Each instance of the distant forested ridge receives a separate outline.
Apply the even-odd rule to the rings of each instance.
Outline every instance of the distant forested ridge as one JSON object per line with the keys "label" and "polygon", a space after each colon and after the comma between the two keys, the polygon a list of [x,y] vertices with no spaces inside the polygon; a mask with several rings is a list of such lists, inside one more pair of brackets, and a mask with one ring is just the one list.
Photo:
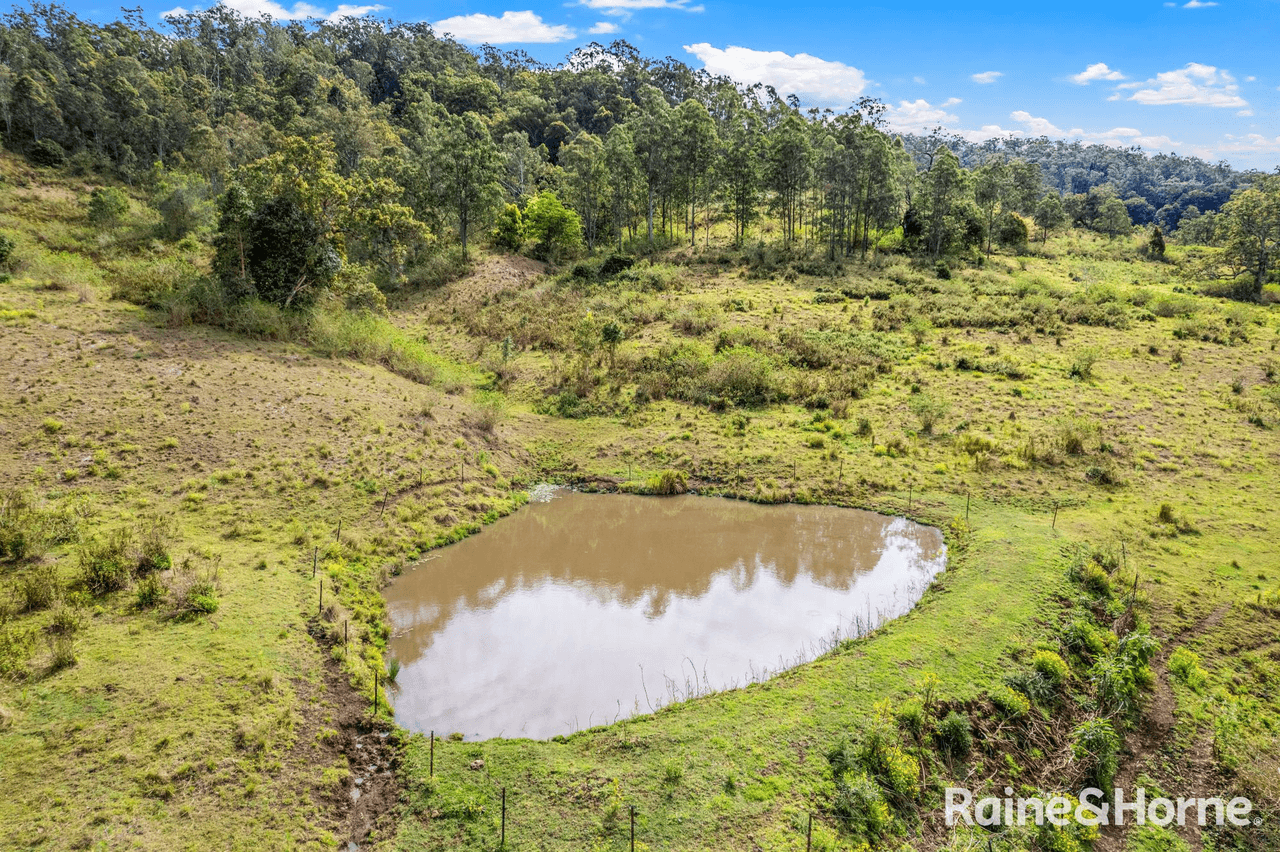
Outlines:
{"label": "distant forested ridge", "polygon": [[965,167],[974,167],[994,156],[1021,159],[1040,165],[1046,185],[1064,195],[1087,195],[1090,191],[1108,184],[1125,203],[1134,225],[1156,224],[1168,234],[1176,230],[1182,217],[1193,207],[1196,213],[1217,212],[1236,189],[1252,183],[1253,173],[1234,169],[1225,160],[1213,164],[1199,158],[1162,153],[1150,154],[1137,147],[1120,147],[1039,137],[1034,139],[1006,137],[975,143],[939,131],[933,134],[907,136],[907,144],[922,167],[928,163],[928,155],[941,143],[955,152]]}
{"label": "distant forested ridge", "polygon": [[[708,245],[717,225],[740,246],[750,237],[825,253],[830,260],[884,251],[977,259],[1001,246],[1016,252],[1066,226],[1083,226],[1114,237],[1142,224],[1226,247],[1227,275],[1249,278],[1243,294],[1257,296],[1275,269],[1274,180],[1190,158],[1047,140],[997,140],[975,146],[942,136],[912,137],[891,133],[882,103],[864,98],[844,112],[810,109],[762,84],[743,86],[670,59],[650,60],[624,42],[587,46],[552,68],[520,52],[472,51],[425,25],[362,19],[281,23],[243,17],[224,7],[167,18],[164,32],[148,26],[136,9],[110,25],[85,20],[56,5],[36,4],[8,15],[0,29],[0,129],[5,145],[36,163],[119,180],[150,196],[166,237],[209,239],[215,250],[214,270],[226,300],[257,298],[286,307],[305,305],[336,286],[352,292],[426,281],[443,256],[456,249],[464,260],[476,238],[551,260],[603,249],[677,243]],[[1251,183],[1261,187],[1258,203],[1236,205],[1236,218],[1215,213]],[[95,203],[104,221],[120,203],[106,188]]]}

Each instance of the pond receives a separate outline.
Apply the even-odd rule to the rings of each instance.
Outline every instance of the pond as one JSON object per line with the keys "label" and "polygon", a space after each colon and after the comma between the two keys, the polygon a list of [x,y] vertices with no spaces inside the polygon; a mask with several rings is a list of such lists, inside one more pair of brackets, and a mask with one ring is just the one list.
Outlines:
{"label": "pond", "polygon": [[690,495],[664,498],[540,489],[532,503],[470,538],[435,552],[394,580],[386,591],[393,632],[389,653],[403,664],[389,695],[398,723],[414,731],[461,732],[469,738],[512,737],[546,738],[656,709],[662,704],[752,682],[817,656],[842,638],[860,635],[911,608],[946,562],[940,530],[872,512],[824,506],[768,505]]}

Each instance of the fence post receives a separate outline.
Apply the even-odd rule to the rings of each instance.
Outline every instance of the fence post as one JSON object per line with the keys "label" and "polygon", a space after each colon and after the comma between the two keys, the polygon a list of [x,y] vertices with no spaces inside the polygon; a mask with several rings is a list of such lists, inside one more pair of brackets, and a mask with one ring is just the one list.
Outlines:
{"label": "fence post", "polygon": [[506,788],[503,786],[501,796],[501,822],[500,847],[505,847],[505,830],[506,814],[507,810],[506,805]]}
{"label": "fence post", "polygon": [[634,852],[635,848],[635,824],[636,808],[633,804],[629,806],[630,814],[630,848],[631,852]]}
{"label": "fence post", "polygon": [[811,852],[812,846],[812,815],[811,811],[808,815],[808,823],[806,841],[806,852]]}
{"label": "fence post", "polygon": [[434,778],[434,730],[431,730],[430,735],[429,762],[429,778]]}

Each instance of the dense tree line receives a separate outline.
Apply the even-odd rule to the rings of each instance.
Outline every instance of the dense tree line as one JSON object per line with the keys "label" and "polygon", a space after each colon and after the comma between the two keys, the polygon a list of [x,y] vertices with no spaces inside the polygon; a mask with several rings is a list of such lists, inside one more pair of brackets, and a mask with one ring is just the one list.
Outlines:
{"label": "dense tree line", "polygon": [[[1254,181],[1255,174],[1235,170],[1226,162],[1210,163],[1198,158],[1162,153],[1148,154],[1137,148],[1038,138],[1002,137],[975,144],[940,130],[931,134],[907,136],[907,144],[917,162],[926,166],[939,144],[952,150],[966,167],[974,167],[994,157],[1023,160],[1041,168],[1045,186],[1067,196],[1096,199],[1100,193],[1120,199],[1134,224],[1144,226],[1156,225],[1169,234],[1206,212],[1218,212],[1236,190]],[[1093,224],[1088,215],[1080,214],[1075,217],[1082,226]]]}
{"label": "dense tree line", "polygon": [[1195,227],[1203,239],[1228,239],[1215,214],[1247,179],[1219,163],[1043,140],[1005,140],[972,147],[950,137],[897,137],[885,131],[883,105],[864,99],[845,112],[807,110],[764,85],[744,87],[675,61],[646,59],[624,42],[578,50],[561,66],[540,65],[521,52],[470,51],[426,26],[364,19],[301,23],[244,18],[222,6],[169,19],[166,33],[148,27],[134,11],[111,25],[86,21],[58,6],[37,4],[8,15],[0,29],[0,129],[6,146],[41,164],[112,176],[151,192],[169,238],[215,230],[216,271],[229,298],[257,297],[286,306],[305,304],[330,287],[399,286],[450,244],[465,254],[480,232],[504,246],[552,259],[605,247],[709,243],[716,222],[730,222],[735,244],[752,233],[839,259],[887,248],[938,257],[1020,247],[1073,223],[1115,236],[1137,224],[1159,223],[1166,232]]}

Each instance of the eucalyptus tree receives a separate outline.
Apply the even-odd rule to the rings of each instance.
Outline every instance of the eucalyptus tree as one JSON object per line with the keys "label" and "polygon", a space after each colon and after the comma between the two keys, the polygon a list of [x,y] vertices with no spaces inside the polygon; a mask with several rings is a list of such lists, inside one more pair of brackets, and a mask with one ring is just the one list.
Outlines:
{"label": "eucalyptus tree", "polygon": [[605,147],[598,137],[583,131],[561,148],[560,163],[568,175],[569,203],[578,212],[582,222],[582,233],[589,250],[593,250],[600,230],[608,215],[610,174],[607,166]]}
{"label": "eucalyptus tree", "polygon": [[726,123],[726,130],[721,138],[720,171],[723,186],[734,223],[734,245],[742,245],[748,225],[755,219],[761,186],[762,170],[761,148],[762,140],[759,116],[751,110],[741,110]]}
{"label": "eucalyptus tree", "polygon": [[698,204],[700,196],[705,200],[708,213],[708,220],[706,224],[706,238],[709,245],[710,223],[709,218],[710,198],[715,186],[715,162],[718,146],[715,124],[705,106],[697,100],[686,100],[676,109],[675,122],[678,167],[682,175],[685,191],[690,207],[689,224],[690,246],[696,245],[696,239]]}
{"label": "eucalyptus tree", "polygon": [[436,195],[439,204],[450,211],[458,223],[458,235],[464,259],[468,257],[468,240],[472,226],[483,220],[502,198],[499,178],[502,161],[481,116],[468,112],[461,116],[449,116],[442,122],[441,131],[431,154],[437,165]]}
{"label": "eucalyptus tree", "polygon": [[1225,239],[1225,257],[1233,264],[1240,274],[1248,276],[1250,285],[1245,294],[1256,300],[1261,297],[1263,286],[1270,274],[1280,268],[1280,175],[1258,175],[1251,187],[1237,192],[1223,208],[1220,227]]}
{"label": "eucalyptus tree", "polygon": [[648,241],[652,246],[654,235],[654,221],[655,203],[659,194],[665,192],[665,184],[673,158],[672,141],[672,111],[662,92],[650,85],[638,92],[639,112],[633,122],[633,136],[639,169],[646,193],[646,216]]}
{"label": "eucalyptus tree", "polygon": [[806,122],[792,109],[787,112],[781,122],[771,130],[766,138],[766,185],[773,193],[773,204],[782,221],[784,240],[788,244],[795,240],[801,220],[803,194],[808,185],[812,161],[812,150]]}

